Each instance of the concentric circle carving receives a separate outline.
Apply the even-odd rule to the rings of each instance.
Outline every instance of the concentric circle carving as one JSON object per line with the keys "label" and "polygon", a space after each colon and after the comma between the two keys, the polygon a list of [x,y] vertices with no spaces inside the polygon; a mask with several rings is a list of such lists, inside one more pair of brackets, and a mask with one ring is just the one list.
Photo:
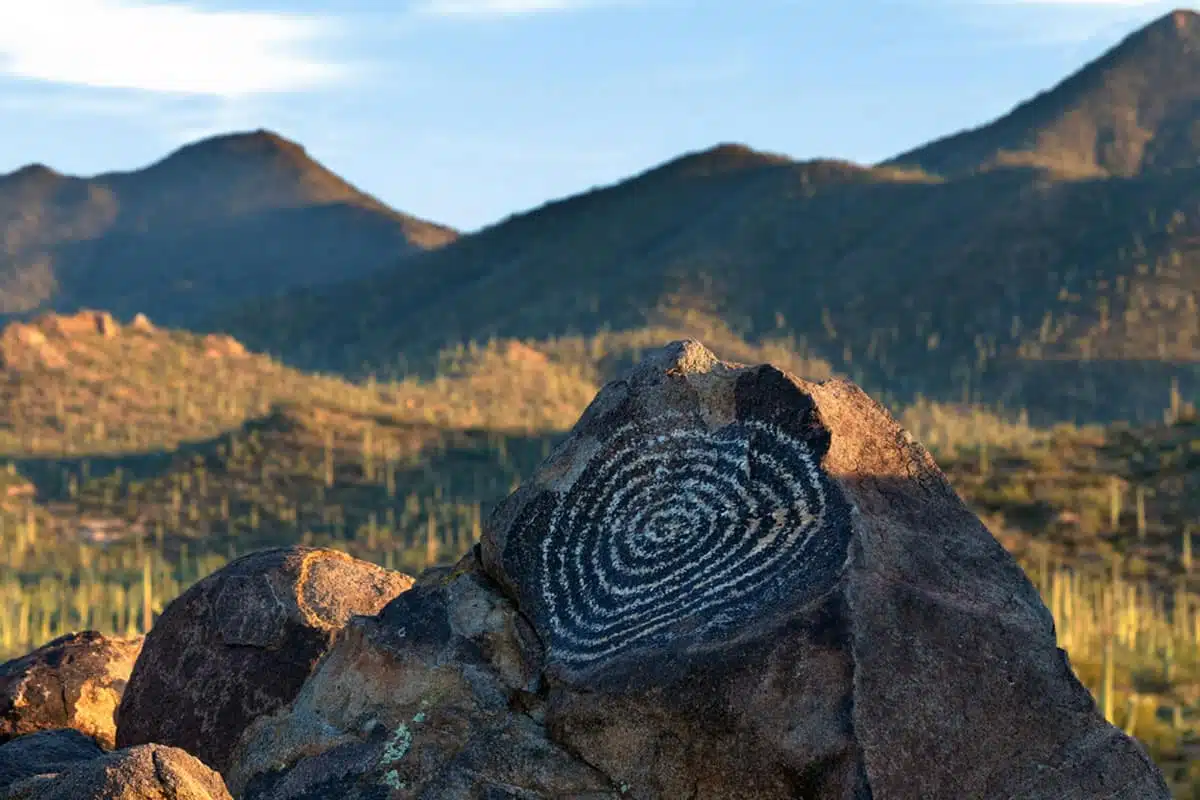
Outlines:
{"label": "concentric circle carving", "polygon": [[683,416],[626,422],[611,432],[575,481],[547,507],[517,523],[517,527],[536,526],[528,540],[537,540],[535,586],[551,659],[578,670],[643,647],[658,647],[683,634],[690,637],[736,628],[778,601],[801,601],[830,587],[844,562],[848,529],[843,502],[823,473],[809,443],[767,421],[743,418],[716,430]]}

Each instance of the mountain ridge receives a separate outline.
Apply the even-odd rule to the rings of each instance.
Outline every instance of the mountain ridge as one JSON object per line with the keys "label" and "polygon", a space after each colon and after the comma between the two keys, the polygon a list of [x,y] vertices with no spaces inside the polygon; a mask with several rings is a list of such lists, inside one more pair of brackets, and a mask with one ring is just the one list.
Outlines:
{"label": "mountain ridge", "polygon": [[[436,374],[442,353],[468,342],[518,338],[534,346],[566,337],[635,336],[664,305],[677,315],[720,319],[753,342],[789,336],[806,354],[878,391],[943,400],[966,398],[1026,406],[1039,420],[1158,417],[1172,380],[1186,392],[1200,391],[1200,180],[1200,166],[1181,158],[1191,140],[1168,161],[1144,158],[1146,169],[1079,169],[1095,148],[1084,138],[1073,168],[1034,158],[1003,160],[986,169],[941,170],[900,159],[869,167],[835,159],[795,160],[728,143],[684,154],[618,182],[547,203],[393,269],[332,286],[301,290],[252,305],[219,323],[250,344],[308,368],[361,374]],[[1193,78],[1118,96],[1161,111],[1200,85],[1200,56],[1170,44],[1170,36],[1191,41],[1194,15],[1162,17],[1074,76],[1076,83],[1096,82],[1095,62],[1124,64],[1167,36],[1164,70]],[[1061,84],[1036,102],[1061,98]]]}
{"label": "mountain ridge", "polygon": [[1050,88],[1021,103],[1002,116],[987,123],[936,139],[893,157],[881,164],[910,166],[941,175],[954,176],[1010,164],[1032,165],[1074,176],[1133,175],[1144,170],[1161,170],[1194,163],[1200,158],[1200,131],[1192,131],[1191,122],[1200,107],[1200,91],[1188,77],[1200,73],[1200,14],[1188,9],[1175,9],[1124,37],[1121,41]]}
{"label": "mountain ridge", "polygon": [[[185,145],[144,167],[83,177],[64,175],[43,164],[30,164],[0,177],[0,315],[101,306],[125,318],[145,310],[172,324],[193,323],[224,302],[361,275],[394,263],[398,258],[454,240],[458,231],[395,210],[339,177],[309,156],[304,147],[274,132],[262,129],[210,137]],[[340,258],[330,237],[343,237]]]}
{"label": "mountain ridge", "polygon": [[[962,142],[993,132],[996,124],[930,144],[969,166],[951,171],[930,160],[866,166],[830,158],[802,161],[728,142],[680,155],[618,182],[557,199],[476,232],[335,281],[312,273],[289,287],[274,272],[324,246],[327,266],[344,262],[346,214],[381,220],[360,193],[337,182],[315,188],[342,199],[337,222],[323,228],[304,222],[307,239],[290,250],[265,247],[288,237],[247,237],[264,266],[236,311],[189,308],[188,327],[226,331],[301,368],[354,375],[437,375],[445,351],[494,339],[539,343],[610,336],[641,342],[647,330],[687,335],[693,322],[717,320],[748,342],[789,341],[811,363],[823,363],[879,392],[1024,405],[1041,418],[1143,418],[1160,414],[1169,382],[1200,392],[1200,165],[1184,158],[1200,138],[1169,141],[1193,92],[1200,104],[1200,26],[1191,12],[1164,16],[1020,108],[1065,108],[1070,125],[1054,134],[1077,149],[1038,148],[982,166],[964,161]],[[162,175],[231,150],[274,166],[236,202],[270,202],[272,215],[291,218],[272,193],[271,176],[290,175],[304,148],[262,131],[199,142],[158,162]],[[1160,144],[1126,151],[1136,161],[1094,161],[1096,111],[1136,120],[1141,132],[1162,132]],[[120,179],[101,186],[30,173],[29,185],[65,187],[119,218]],[[158,262],[176,264],[194,240],[177,244]],[[113,308],[92,299],[102,287],[84,282],[89,307]],[[151,292],[141,303],[168,325],[178,322],[155,309]],[[91,254],[96,264],[112,263],[119,250]],[[1033,117],[1006,116],[1010,128]],[[217,235],[205,227],[200,242]]]}

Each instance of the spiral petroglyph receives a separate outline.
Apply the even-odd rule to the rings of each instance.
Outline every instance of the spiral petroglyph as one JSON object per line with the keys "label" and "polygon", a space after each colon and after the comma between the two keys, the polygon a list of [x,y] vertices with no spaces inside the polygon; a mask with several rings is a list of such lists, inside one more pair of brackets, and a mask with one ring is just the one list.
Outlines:
{"label": "spiral petroglyph", "polygon": [[569,489],[523,522],[540,528],[536,573],[551,659],[571,668],[583,668],[636,648],[660,646],[680,635],[697,636],[734,628],[782,600],[803,602],[805,594],[817,595],[833,582],[845,557],[844,502],[834,496],[809,442],[769,421],[744,418],[712,431],[695,417],[674,415],[626,422],[612,431]]}

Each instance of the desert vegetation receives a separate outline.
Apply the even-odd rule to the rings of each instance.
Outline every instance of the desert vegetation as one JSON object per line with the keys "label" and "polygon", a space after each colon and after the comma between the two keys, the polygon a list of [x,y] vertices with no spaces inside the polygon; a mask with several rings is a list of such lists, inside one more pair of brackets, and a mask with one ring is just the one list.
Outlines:
{"label": "desert vegetation", "polygon": [[[0,376],[5,402],[0,420],[0,545],[8,556],[0,570],[0,656],[13,657],[68,631],[90,628],[117,633],[143,632],[178,592],[242,552],[285,541],[323,544],[410,574],[457,557],[477,540],[489,510],[544,458],[605,381],[651,347],[685,334],[701,336],[725,357],[748,362],[771,361],[805,377],[826,378],[833,370],[784,337],[755,345],[705,315],[667,315],[641,331],[523,341],[501,340],[444,351],[436,378],[354,382],[296,371],[245,350],[233,339],[158,329],[148,321],[123,326],[103,315],[84,314],[9,326],[0,340],[7,368]],[[1025,568],[1055,616],[1060,644],[1109,719],[1141,739],[1184,797],[1200,796],[1200,722],[1200,510],[1200,420],[1184,394],[1167,388],[1161,422],[1136,425],[1033,425],[1022,411],[919,400],[891,410],[929,448],[958,491]]]}

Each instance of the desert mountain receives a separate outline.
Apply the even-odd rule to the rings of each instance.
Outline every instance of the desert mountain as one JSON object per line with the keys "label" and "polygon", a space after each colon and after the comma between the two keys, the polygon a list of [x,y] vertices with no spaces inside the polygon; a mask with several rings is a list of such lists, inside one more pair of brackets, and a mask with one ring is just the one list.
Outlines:
{"label": "desert mountain", "polygon": [[[1191,138],[1200,105],[1200,14],[1175,11],[1127,38],[1098,61],[993,126],[948,139],[876,168],[829,160],[795,161],[729,143],[684,156],[622,182],[545,205],[377,275],[261,302],[220,323],[248,342],[308,368],[387,373],[438,369],[440,351],[464,342],[517,337],[537,347],[554,339],[643,329],[666,311],[676,320],[719,320],[754,342],[781,338],[877,392],[1022,406],[1043,419],[1159,418],[1174,380],[1187,392],[1199,390],[1200,338],[1200,134]],[[684,326],[674,332],[708,338],[707,331]]]}
{"label": "desert mountain", "polygon": [[361,276],[411,253],[443,244],[456,236],[452,230],[396,212],[352,186],[313,160],[300,145],[265,130],[216,137],[188,145],[142,170],[80,178],[62,175],[43,165],[32,165],[0,177],[0,314],[19,314],[40,309],[105,308],[124,318],[142,311],[171,324],[192,321],[224,302]]}
{"label": "desert mountain", "polygon": [[1051,89],[1016,107],[1011,113],[987,125],[943,138],[901,155],[888,162],[919,167],[931,173],[952,176],[1003,165],[1026,164],[1070,175],[1134,175],[1196,165],[1200,157],[1200,13],[1178,9],[1127,37],[1115,47]]}
{"label": "desert mountain", "polygon": [[1200,345],[1200,257],[1200,168],[1100,180],[1055,180],[1028,168],[1006,168],[951,179],[829,161],[793,162],[721,147],[686,157],[623,183],[554,203],[418,257],[408,266],[347,283],[256,304],[220,327],[299,366],[346,372],[436,370],[441,350],[468,341],[518,337],[539,348],[561,337],[626,335],[670,319],[674,335],[709,335],[694,326],[718,319],[754,342],[782,339],[793,349],[896,399],[975,400],[1029,410],[1038,419],[1159,418],[1175,378],[1185,392],[1195,391]]}

